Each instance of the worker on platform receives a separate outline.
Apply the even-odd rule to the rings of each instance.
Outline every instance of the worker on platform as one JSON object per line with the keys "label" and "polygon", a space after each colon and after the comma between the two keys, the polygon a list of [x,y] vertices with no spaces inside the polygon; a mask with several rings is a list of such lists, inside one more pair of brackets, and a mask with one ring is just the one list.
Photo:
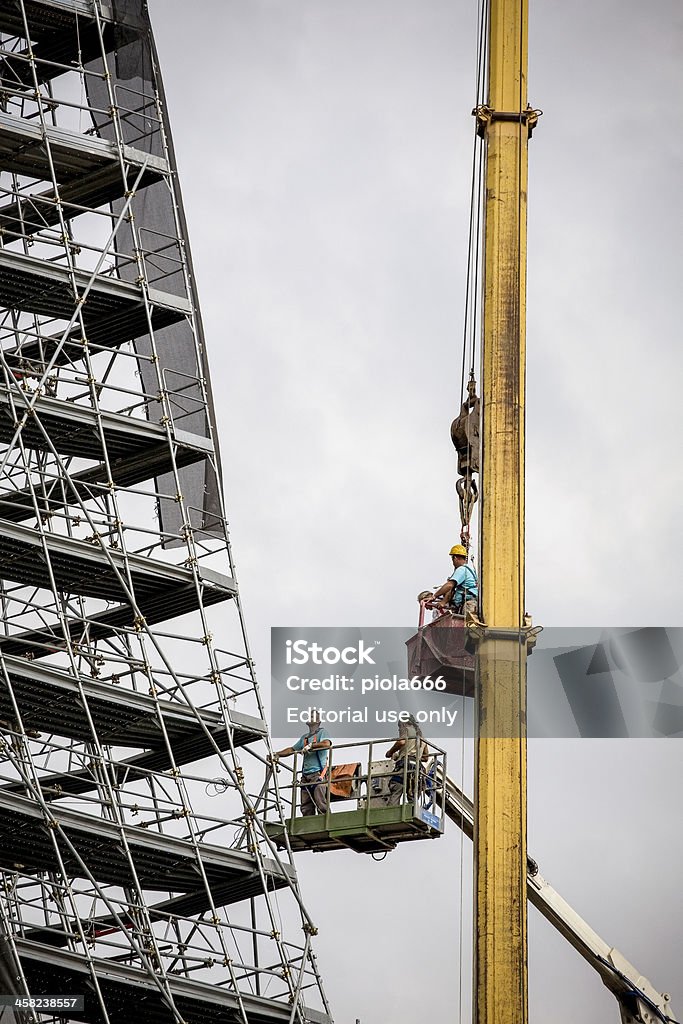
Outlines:
{"label": "worker on platform", "polygon": [[326,784],[329,756],[328,752],[332,745],[329,735],[321,725],[319,712],[312,710],[308,731],[291,746],[275,752],[273,760],[299,752],[304,753],[301,777],[301,812],[303,816],[325,813],[327,802]]}
{"label": "worker on platform", "polygon": [[404,792],[408,800],[413,800],[415,792],[415,787],[421,762],[428,758],[428,747],[416,718],[411,713],[406,720],[399,723],[399,737],[384,756],[394,760],[394,774],[390,777],[388,785],[389,792],[385,799],[387,806],[400,806]]}
{"label": "worker on platform", "polygon": [[432,598],[433,605],[441,609],[449,609],[459,614],[464,614],[468,611],[476,617],[478,610],[478,582],[476,572],[468,563],[468,553],[464,545],[456,545],[451,548],[449,553],[453,564],[453,572],[443,585],[435,592]]}

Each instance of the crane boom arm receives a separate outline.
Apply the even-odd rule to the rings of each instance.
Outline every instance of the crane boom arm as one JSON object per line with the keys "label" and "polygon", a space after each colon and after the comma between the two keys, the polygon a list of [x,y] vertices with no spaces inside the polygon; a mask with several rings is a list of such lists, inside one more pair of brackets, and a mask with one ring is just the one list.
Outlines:
{"label": "crane boom arm", "polygon": [[[668,994],[659,992],[617,949],[608,945],[571,907],[540,874],[536,863],[528,857],[527,866],[527,898],[593,968],[618,1000],[623,1024],[661,1024],[674,1021]],[[445,815],[471,839],[474,831],[474,808],[472,802],[449,776],[444,777],[445,800]]]}

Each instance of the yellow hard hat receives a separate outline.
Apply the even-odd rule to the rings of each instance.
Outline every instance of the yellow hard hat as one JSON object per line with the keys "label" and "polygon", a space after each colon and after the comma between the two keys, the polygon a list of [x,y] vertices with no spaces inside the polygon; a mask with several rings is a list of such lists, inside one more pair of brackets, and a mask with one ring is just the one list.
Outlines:
{"label": "yellow hard hat", "polygon": [[451,556],[456,555],[467,558],[467,549],[462,545],[454,545],[450,550],[449,555]]}

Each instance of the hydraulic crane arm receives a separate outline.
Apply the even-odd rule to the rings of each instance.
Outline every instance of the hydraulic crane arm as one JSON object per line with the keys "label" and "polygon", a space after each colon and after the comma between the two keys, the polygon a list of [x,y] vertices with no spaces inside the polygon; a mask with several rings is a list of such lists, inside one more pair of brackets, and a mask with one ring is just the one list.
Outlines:
{"label": "hydraulic crane arm", "polygon": [[[602,980],[618,1000],[623,1024],[675,1024],[668,995],[660,993],[620,952],[603,941],[540,874],[536,863],[528,857],[527,868],[527,895],[529,900],[599,974]],[[445,813],[469,838],[473,838],[474,820],[474,808],[472,802],[450,778],[444,779],[445,791]]]}

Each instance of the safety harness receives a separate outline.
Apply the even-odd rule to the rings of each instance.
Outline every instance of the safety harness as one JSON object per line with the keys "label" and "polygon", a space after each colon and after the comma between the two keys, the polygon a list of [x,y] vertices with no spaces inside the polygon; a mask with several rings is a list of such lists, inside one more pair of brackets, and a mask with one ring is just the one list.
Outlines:
{"label": "safety harness", "polygon": [[470,593],[470,589],[473,585],[474,589],[478,589],[478,581],[475,571],[468,565],[466,564],[461,567],[466,569],[470,575],[470,579],[462,583],[456,583],[452,599],[452,604],[457,608],[462,608]]}
{"label": "safety harness", "polygon": [[[316,755],[318,762],[318,771],[319,781],[326,777],[329,760],[326,747],[324,751],[319,749],[308,752]],[[309,744],[318,742],[319,729],[314,734],[307,738]],[[312,774],[311,772],[307,772],[304,774]]]}

